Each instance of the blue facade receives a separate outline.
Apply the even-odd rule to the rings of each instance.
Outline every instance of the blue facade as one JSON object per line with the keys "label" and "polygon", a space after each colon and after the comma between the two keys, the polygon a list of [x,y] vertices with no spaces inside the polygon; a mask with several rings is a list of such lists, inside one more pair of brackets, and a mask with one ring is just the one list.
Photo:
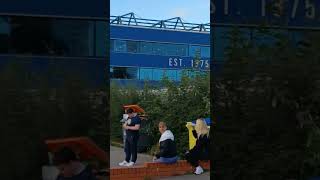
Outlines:
{"label": "blue facade", "polygon": [[[90,87],[105,87],[107,80],[107,57],[108,53],[107,49],[108,29],[109,24],[107,20],[108,1],[92,0],[70,0],[66,1],[58,0],[49,0],[45,1],[37,0],[24,1],[12,0],[6,0],[1,2],[0,11],[0,69],[4,69],[12,63],[19,64],[26,70],[26,73],[33,77],[45,77],[48,79],[58,79],[63,80],[70,76],[82,79],[88,83]],[[51,85],[58,85],[51,82]]]}
{"label": "blue facade", "polygon": [[108,1],[100,0],[66,0],[68,1],[62,0],[30,0],[26,1],[20,0],[1,0],[0,13],[2,15],[18,15],[37,16],[42,15],[40,16],[71,17],[92,18],[107,19],[109,16],[108,11],[109,7]]}
{"label": "blue facade", "polygon": [[[117,25],[110,25],[110,66],[111,80],[118,82],[124,82],[140,83],[146,81],[159,81],[165,76],[174,81],[179,81],[183,70],[196,69],[202,71],[210,71],[210,33],[206,32],[195,32],[179,30],[171,30],[151,28]],[[198,56],[200,58],[194,58]]]}
{"label": "blue facade", "polygon": [[281,1],[267,0],[257,0],[248,2],[244,2],[239,0],[221,0],[219,1],[213,1],[212,4],[215,23],[220,24],[228,25],[232,24],[243,25],[259,25],[263,24],[265,25],[274,26],[304,28],[318,28],[319,30],[320,22],[319,15],[320,1],[298,0]]}

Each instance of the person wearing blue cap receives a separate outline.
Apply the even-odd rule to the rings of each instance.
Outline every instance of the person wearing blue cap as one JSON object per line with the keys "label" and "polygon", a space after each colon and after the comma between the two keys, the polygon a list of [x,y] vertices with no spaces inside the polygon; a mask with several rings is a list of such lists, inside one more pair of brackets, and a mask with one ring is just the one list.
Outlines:
{"label": "person wearing blue cap", "polygon": [[196,169],[194,173],[198,175],[198,174],[202,174],[204,172],[203,168],[199,165],[199,160],[208,160],[209,158],[209,130],[206,123],[204,119],[197,119],[196,122],[196,124],[193,131],[192,132],[196,140],[196,144],[190,151],[186,153],[186,159],[192,166],[196,168]]}

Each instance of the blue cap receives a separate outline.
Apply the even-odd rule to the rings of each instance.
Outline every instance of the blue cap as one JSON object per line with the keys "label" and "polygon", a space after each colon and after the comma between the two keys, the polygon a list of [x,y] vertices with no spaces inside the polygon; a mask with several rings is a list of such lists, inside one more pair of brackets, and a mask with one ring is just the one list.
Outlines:
{"label": "blue cap", "polygon": [[[205,118],[206,123],[209,127],[211,124],[211,118]],[[192,124],[195,125],[196,124],[196,120],[192,121]]]}

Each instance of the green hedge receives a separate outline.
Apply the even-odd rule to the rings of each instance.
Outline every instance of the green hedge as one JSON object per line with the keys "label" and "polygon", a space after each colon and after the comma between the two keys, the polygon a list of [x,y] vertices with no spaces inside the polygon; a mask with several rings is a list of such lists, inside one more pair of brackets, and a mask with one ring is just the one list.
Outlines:
{"label": "green hedge", "polygon": [[108,135],[106,103],[107,101],[106,91],[102,89],[88,89],[86,83],[81,80],[80,75],[72,74],[64,74],[64,84],[59,87],[53,88],[49,86],[48,78],[49,74],[38,76],[34,76],[31,72],[27,71],[26,62],[18,61],[13,61],[0,72],[0,108],[1,130],[0,132],[2,139],[0,146],[1,152],[1,165],[0,172],[2,179],[41,179],[41,166],[48,164],[48,156],[46,147],[44,143],[46,139],[50,139],[79,136],[90,136],[102,149],[108,150]]}
{"label": "green hedge", "polygon": [[188,148],[188,132],[186,126],[186,122],[194,120],[201,117],[210,117],[210,99],[209,74],[200,74],[195,71],[193,77],[187,76],[186,72],[183,74],[181,83],[172,82],[165,78],[164,78],[159,86],[151,86],[146,82],[145,87],[139,90],[133,87],[127,88],[121,88],[114,85],[111,86],[111,128],[111,139],[120,141],[122,133],[119,121],[121,119],[123,112],[122,106],[126,104],[138,104],[145,110],[148,115],[148,123],[141,129],[141,133],[145,133],[151,136],[153,144],[156,145],[160,136],[157,125],[159,121],[165,121],[170,129],[174,134],[175,136],[179,154],[182,155]]}
{"label": "green hedge", "polygon": [[216,179],[243,179],[252,180],[287,179],[305,179],[319,174],[320,170],[319,151],[319,133],[319,106],[320,102],[319,85],[320,74],[319,47],[320,36],[316,33],[304,32],[305,36],[298,45],[289,40],[286,34],[272,33],[263,28],[260,33],[266,33],[275,39],[275,44],[265,44],[256,45],[235,27],[225,38],[230,40],[229,46],[225,49],[226,57],[226,62],[221,73],[214,76],[213,105],[214,112],[221,120],[217,122],[214,132],[213,161],[215,165],[211,175]]}

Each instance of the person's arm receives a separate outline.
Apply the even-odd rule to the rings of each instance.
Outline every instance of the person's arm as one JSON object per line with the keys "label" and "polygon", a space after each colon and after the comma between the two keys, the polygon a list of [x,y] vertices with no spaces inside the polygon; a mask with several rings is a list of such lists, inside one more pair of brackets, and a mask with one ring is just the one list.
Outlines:
{"label": "person's arm", "polygon": [[195,139],[197,139],[198,136],[196,130],[193,130],[192,132]]}
{"label": "person's arm", "polygon": [[126,129],[133,130],[139,130],[140,128],[140,124],[136,124],[135,126],[126,126]]}

